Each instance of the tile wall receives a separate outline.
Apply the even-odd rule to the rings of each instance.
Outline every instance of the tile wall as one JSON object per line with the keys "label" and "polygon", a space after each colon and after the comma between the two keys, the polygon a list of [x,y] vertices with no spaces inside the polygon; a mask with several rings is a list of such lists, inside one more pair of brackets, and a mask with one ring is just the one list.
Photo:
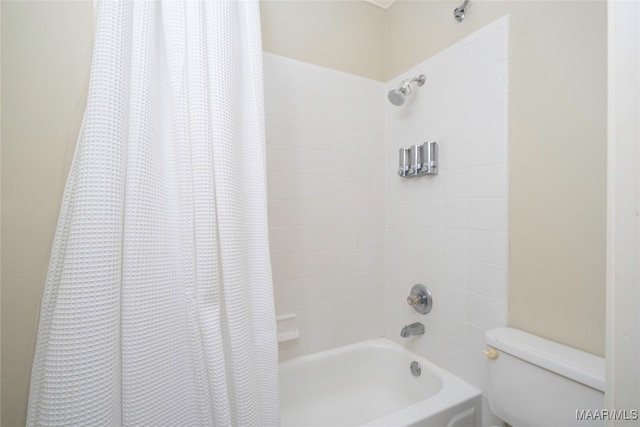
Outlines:
{"label": "tile wall", "polygon": [[[508,21],[505,16],[385,84],[265,53],[265,64],[270,238],[277,314],[297,314],[301,338],[280,344],[280,356],[285,359],[383,335],[425,356],[486,392],[486,361],[483,355],[485,330],[507,325],[508,237]],[[440,174],[404,180],[396,176],[398,149],[429,140],[440,142]],[[434,295],[434,310],[426,316],[418,314],[404,302],[412,284],[425,283]],[[415,90],[402,107],[394,107],[386,99],[386,91],[419,74],[427,75],[426,84]],[[400,338],[401,326],[417,321],[427,326],[423,337]]]}
{"label": "tile wall", "polygon": [[[423,355],[486,392],[486,359],[483,355],[485,330],[507,325],[508,207],[508,22],[505,16],[389,82],[388,89],[395,88],[401,80],[425,73],[426,84],[414,92],[400,108],[386,103],[387,130],[386,253],[386,336]],[[439,141],[440,175],[406,179],[396,176],[399,148],[421,143],[428,140]],[[421,316],[405,303],[405,299],[414,283],[426,284],[434,297],[433,312]],[[403,325],[417,321],[424,322],[427,334],[421,337],[401,338],[399,333]]]}
{"label": "tile wall", "polygon": [[279,344],[281,360],[384,335],[385,193],[385,84],[301,62],[264,53],[269,218],[271,251],[276,309],[277,315],[296,313],[301,338]]}

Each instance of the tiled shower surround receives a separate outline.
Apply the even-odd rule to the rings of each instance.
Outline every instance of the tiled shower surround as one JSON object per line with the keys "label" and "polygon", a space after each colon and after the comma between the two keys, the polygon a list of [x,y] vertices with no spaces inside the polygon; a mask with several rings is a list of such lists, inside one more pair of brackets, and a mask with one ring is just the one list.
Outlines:
{"label": "tiled shower surround", "polygon": [[[408,347],[486,391],[486,359],[482,354],[485,330],[506,325],[507,307],[508,228],[508,22],[505,16],[385,84],[265,53],[269,219],[276,308],[277,314],[297,314],[301,338],[280,344],[280,358],[288,358],[384,335]],[[398,177],[398,149],[430,140],[439,141],[440,174],[406,179]],[[434,297],[434,309],[427,315],[419,315],[404,300],[414,283],[425,283]],[[402,80],[426,74],[426,85],[415,89],[401,107],[392,106],[385,95]],[[401,326],[418,321],[426,325],[425,335],[401,339]]]}
{"label": "tiled shower surround", "polygon": [[264,54],[266,113],[269,224],[276,310],[277,314],[296,313],[300,333],[299,339],[279,345],[281,359],[322,350],[384,335],[385,162],[384,157],[385,133],[385,86],[381,83],[272,55]]}

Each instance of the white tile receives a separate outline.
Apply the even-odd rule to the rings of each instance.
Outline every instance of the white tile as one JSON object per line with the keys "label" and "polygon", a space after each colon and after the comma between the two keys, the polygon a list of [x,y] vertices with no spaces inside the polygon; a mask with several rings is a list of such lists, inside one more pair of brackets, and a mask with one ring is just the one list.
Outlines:
{"label": "white tile", "polygon": [[439,65],[439,72],[437,78],[444,84],[451,82],[463,77],[467,74],[467,46],[458,46],[460,47],[445,50],[441,54],[441,61]]}
{"label": "white tile", "polygon": [[471,293],[466,293],[466,320],[470,322],[486,329],[491,329],[506,326],[507,302]]}
{"label": "white tile", "polygon": [[371,154],[384,153],[385,145],[385,134],[382,130],[377,132],[370,129],[366,131],[358,132],[353,142],[353,149],[356,153],[363,154]]}
{"label": "white tile", "polygon": [[285,269],[285,276],[287,280],[293,280],[328,275],[329,272],[330,252],[308,252],[304,253],[293,253],[284,255]]}
{"label": "white tile", "polygon": [[359,225],[385,225],[385,202],[370,201],[372,202],[361,202],[356,204],[355,208],[356,220]]}
{"label": "white tile", "polygon": [[501,266],[508,266],[509,256],[509,237],[507,232],[499,232],[495,234],[495,240],[493,248],[493,261],[497,264]]}
{"label": "white tile", "polygon": [[467,197],[472,198],[484,198],[507,197],[505,185],[506,177],[506,168],[504,164],[494,164],[496,165],[482,166],[467,169]]}
{"label": "white tile", "polygon": [[294,95],[288,92],[272,89],[265,89],[265,111],[267,111],[269,116],[286,119],[295,119],[294,108]]}
{"label": "white tile", "polygon": [[484,166],[499,163],[503,163],[508,162],[506,132],[505,128],[494,131],[475,135],[465,140],[467,143],[467,150],[468,158],[467,166],[470,167]]}
{"label": "white tile", "polygon": [[[332,133],[333,129],[331,126],[327,125],[308,123],[301,123],[297,123],[300,128],[294,135],[297,138],[304,139],[306,147],[319,149],[331,149],[333,145]],[[302,136],[298,136],[299,132]]]}
{"label": "white tile", "polygon": [[358,248],[384,248],[385,242],[385,226],[360,226],[357,231],[358,239]]}
{"label": "white tile", "polygon": [[331,125],[333,122],[332,108],[333,102],[325,99],[296,94],[292,96],[292,102],[293,112],[291,116],[294,120],[325,125]]}
{"label": "white tile", "polygon": [[310,315],[311,327],[322,327],[337,323],[343,323],[353,320],[353,298],[346,298],[344,299],[333,300],[311,304],[309,309]]}
{"label": "white tile", "polygon": [[353,272],[357,273],[359,272],[374,271],[379,269],[381,265],[384,265],[385,260],[384,253],[384,249],[380,248],[369,248],[367,249],[358,249],[355,253],[352,266]]}
{"label": "white tile", "polygon": [[488,297],[499,297],[498,286],[498,269],[501,267],[492,264],[473,262],[467,262],[467,290]]}
{"label": "white tile", "polygon": [[354,176],[362,178],[384,178],[386,174],[384,157],[372,154],[359,154],[352,165],[355,169],[355,174]]}
{"label": "white tile", "polygon": [[358,259],[358,250],[345,250],[343,251],[331,251],[328,256],[329,256],[328,269],[333,274],[347,274],[354,273],[356,270],[355,265]]}
{"label": "white tile", "polygon": [[462,108],[469,104],[469,94],[472,88],[469,88],[470,83],[468,77],[464,76],[453,81],[446,85],[441,87],[442,96],[440,98],[439,113],[459,112],[461,108]]}
{"label": "white tile", "polygon": [[353,278],[354,294],[355,296],[364,294],[385,292],[385,279],[383,270],[384,266],[379,266],[379,270],[366,272],[354,273]]}
{"label": "white tile", "polygon": [[471,199],[467,201],[467,229],[486,230],[496,230],[498,225],[498,219],[497,217],[501,199]]}
{"label": "white tile", "polygon": [[466,232],[464,229],[456,229],[442,228],[442,256],[464,259],[467,251]]}
{"label": "white tile", "polygon": [[355,320],[359,320],[372,317],[384,317],[384,309],[385,303],[384,293],[380,292],[378,293],[371,293],[363,295],[353,299],[353,315]]}
{"label": "white tile", "polygon": [[465,110],[465,114],[464,129],[456,133],[462,135],[462,137],[470,136],[484,132],[493,131],[506,128],[507,122],[507,95],[501,95],[473,104]]}
{"label": "white tile", "polygon": [[441,312],[460,319],[465,319],[466,314],[464,302],[466,293],[454,288],[446,286],[441,286],[437,301],[434,296],[434,304]]}
{"label": "white tile", "polygon": [[270,254],[281,254],[285,253],[286,249],[286,243],[287,227],[270,227],[269,232]]}
{"label": "white tile", "polygon": [[454,171],[445,171],[440,173],[444,186],[444,192],[443,197],[446,199],[465,199],[467,191],[466,189],[467,185],[467,174],[466,170],[456,170]]}
{"label": "white tile", "polygon": [[444,314],[441,314],[439,320],[439,337],[444,341],[460,349],[463,349],[465,345],[465,322],[461,319]]}
{"label": "white tile", "polygon": [[354,333],[353,326],[353,322],[342,323],[321,327],[311,329],[307,331],[309,344],[308,349],[309,354],[345,345],[353,342]]}
{"label": "white tile", "polygon": [[486,329],[472,323],[466,322],[465,325],[465,350],[471,355],[479,357],[483,357],[482,351],[486,349],[485,337]]}
{"label": "white tile", "polygon": [[362,134],[361,132],[351,128],[335,126],[333,127],[332,144],[332,149],[338,151],[354,152],[355,146],[358,144]]}
{"label": "white tile", "polygon": [[341,75],[334,75],[332,79],[333,79],[332,86],[329,92],[331,99],[337,102],[346,104],[347,103],[353,103],[355,99],[355,93],[356,81],[353,79],[345,77]]}
{"label": "white tile", "polygon": [[495,263],[496,259],[495,255],[496,245],[496,238],[497,232],[492,231],[474,230],[467,230],[467,260],[488,263]]}
{"label": "white tile", "polygon": [[465,200],[459,199],[453,200],[444,200],[442,203],[442,226],[449,228],[466,228],[466,205]]}
{"label": "white tile", "polygon": [[360,106],[350,103],[343,103],[333,102],[330,108],[332,116],[332,124],[337,127],[346,128],[357,130],[361,130],[356,127],[359,115],[359,110]]}
{"label": "white tile", "polygon": [[313,70],[306,68],[308,69],[301,70],[301,88],[294,88],[295,91],[304,95],[322,98],[328,100],[333,100],[334,79],[332,73],[324,71]]}
{"label": "white tile", "polygon": [[508,49],[507,47],[508,39],[503,28],[491,32],[480,38],[468,44],[468,68],[469,72],[473,72],[499,61],[508,58]]}
{"label": "white tile", "polygon": [[438,227],[442,225],[443,217],[442,203],[441,200],[428,200],[417,203],[416,210],[413,214],[418,218],[412,221],[417,225],[428,227]]}
{"label": "white tile", "polygon": [[363,201],[378,201],[383,202],[385,193],[384,178],[354,178],[352,181],[353,189],[353,193],[350,200]]}
{"label": "white tile", "polygon": [[332,192],[332,184],[331,177],[327,176],[293,174],[288,177],[290,186],[292,191],[291,198],[299,200],[299,199],[314,200],[330,200]]}
{"label": "white tile", "polygon": [[357,207],[355,203],[350,201],[314,201],[308,203],[308,225],[325,225],[329,226],[344,225],[351,225],[357,222]]}
{"label": "white tile", "polygon": [[347,152],[343,152],[333,151],[333,175],[337,176],[346,177],[351,177],[355,176],[356,167],[357,167],[356,159],[356,155],[352,153]]}
{"label": "white tile", "polygon": [[264,66],[264,80],[265,88],[271,89],[286,90],[290,89],[291,81],[295,79],[295,76],[300,74],[299,70],[292,66],[273,59],[268,59],[265,55]]}
{"label": "white tile", "polygon": [[304,284],[306,288],[306,294],[308,303],[317,303],[352,297],[353,293],[353,275],[333,275],[331,276],[310,278],[305,280]]}
{"label": "white tile", "polygon": [[439,166],[441,171],[445,171],[465,168],[467,164],[467,143],[463,141],[454,141],[450,142],[439,143]]}
{"label": "white tile", "polygon": [[301,306],[306,304],[308,300],[306,287],[302,284],[296,281],[274,282],[274,297],[276,309],[282,309],[286,307]]}
{"label": "white tile", "polygon": [[[294,121],[271,116],[267,114],[265,123],[266,129],[266,137],[267,145],[301,146],[305,146],[307,140],[302,137],[297,137],[295,130],[293,129],[296,125]],[[268,168],[271,165],[267,164]]]}
{"label": "white tile", "polygon": [[496,217],[495,222],[497,231],[507,232],[509,225],[509,200],[506,198],[496,199]]}
{"label": "white tile", "polygon": [[287,252],[291,253],[319,251],[327,251],[331,249],[331,237],[326,227],[291,227],[287,229],[286,244]]}
{"label": "white tile", "polygon": [[[441,134],[441,140],[446,141],[450,141],[462,139],[473,135],[480,132],[481,126],[469,115],[473,114],[472,107],[464,106],[463,105],[459,111],[451,111],[444,113],[440,116]],[[484,117],[489,117],[493,119],[490,125],[493,125],[495,113],[492,111],[482,113]]]}
{"label": "white tile", "polygon": [[442,284],[461,290],[466,289],[466,279],[467,275],[466,266],[466,259],[459,259],[444,257],[438,257],[437,280]]}
{"label": "white tile", "polygon": [[286,280],[287,276],[286,271],[286,267],[287,263],[285,254],[272,254],[270,258],[271,260],[271,264],[272,276],[274,281],[282,281]]}
{"label": "white tile", "polygon": [[355,249],[359,247],[359,229],[355,226],[334,226],[328,228],[327,232],[330,238],[330,250],[342,250]]}
{"label": "white tile", "polygon": [[358,342],[384,337],[385,335],[384,328],[385,330],[384,320],[384,316],[377,316],[354,321],[354,342]]}
{"label": "white tile", "polygon": [[508,61],[504,60],[490,65],[469,75],[467,79],[468,84],[467,101],[471,104],[489,99],[499,95],[507,94],[508,83],[507,76]]}
{"label": "white tile", "polygon": [[270,227],[282,227],[307,225],[309,223],[307,213],[308,206],[306,202],[297,200],[274,200],[269,192],[268,209],[268,219]]}
{"label": "white tile", "polygon": [[496,274],[495,297],[504,301],[507,301],[508,297],[508,268],[504,266],[498,265],[496,268]]}

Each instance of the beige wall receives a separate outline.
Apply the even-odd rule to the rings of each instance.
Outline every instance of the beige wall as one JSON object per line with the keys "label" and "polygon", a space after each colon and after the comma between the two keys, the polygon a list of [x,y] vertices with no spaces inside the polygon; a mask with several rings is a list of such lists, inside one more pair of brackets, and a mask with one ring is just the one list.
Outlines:
{"label": "beige wall", "polygon": [[269,0],[260,2],[261,11],[263,46],[264,51],[380,81],[385,81],[385,70],[384,52],[385,34],[384,30],[385,10],[363,1],[277,1]]}
{"label": "beige wall", "polygon": [[448,1],[399,1],[389,8],[387,14],[387,77],[393,77],[506,13],[510,15],[511,78],[510,83],[510,235],[509,325],[599,355],[604,355],[605,317],[606,112],[606,3],[602,1],[570,2],[563,1],[505,2],[472,0],[465,22],[459,23],[451,16],[456,4]]}
{"label": "beige wall", "polygon": [[2,6],[1,38],[2,42],[2,165],[2,277],[2,427],[24,425],[31,365],[33,357],[40,300],[63,189],[84,110],[93,35],[92,2],[4,2]]}

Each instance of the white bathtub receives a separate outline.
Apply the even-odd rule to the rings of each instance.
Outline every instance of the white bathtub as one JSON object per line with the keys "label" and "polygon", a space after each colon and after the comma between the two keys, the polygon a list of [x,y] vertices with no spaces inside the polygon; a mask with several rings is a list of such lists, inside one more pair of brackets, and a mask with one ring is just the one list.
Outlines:
{"label": "white bathtub", "polygon": [[[282,426],[411,426],[456,427],[481,425],[481,391],[457,377],[387,339],[377,339],[288,360],[280,363],[279,372]],[[423,370],[419,377],[413,376],[409,368],[412,361],[419,362]]]}

